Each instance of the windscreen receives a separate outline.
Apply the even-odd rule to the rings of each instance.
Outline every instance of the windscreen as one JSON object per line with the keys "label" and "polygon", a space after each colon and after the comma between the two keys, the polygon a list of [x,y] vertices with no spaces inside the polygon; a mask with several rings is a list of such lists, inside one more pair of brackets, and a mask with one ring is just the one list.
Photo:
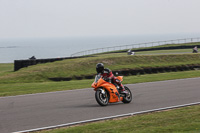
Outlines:
{"label": "windscreen", "polygon": [[97,82],[101,77],[101,75],[99,73],[97,76],[96,74],[95,80],[96,84]]}

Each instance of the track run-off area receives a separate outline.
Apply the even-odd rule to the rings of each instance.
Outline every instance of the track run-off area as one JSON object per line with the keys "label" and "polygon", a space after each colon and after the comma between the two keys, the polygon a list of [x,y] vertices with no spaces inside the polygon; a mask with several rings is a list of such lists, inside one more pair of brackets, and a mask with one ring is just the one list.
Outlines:
{"label": "track run-off area", "polygon": [[200,78],[189,78],[185,79],[172,80],[153,82],[133,84],[129,84],[125,85],[128,86],[132,92],[133,96],[133,101],[128,104],[119,103],[109,104],[108,106],[104,107],[99,106],[95,99],[95,91],[91,88],[63,91],[34,94],[4,97],[0,98],[0,133],[20,132],[35,131],[35,130],[46,129],[76,124],[80,124],[82,122],[88,122],[119,117],[149,112],[168,109],[197,104],[200,104]]}

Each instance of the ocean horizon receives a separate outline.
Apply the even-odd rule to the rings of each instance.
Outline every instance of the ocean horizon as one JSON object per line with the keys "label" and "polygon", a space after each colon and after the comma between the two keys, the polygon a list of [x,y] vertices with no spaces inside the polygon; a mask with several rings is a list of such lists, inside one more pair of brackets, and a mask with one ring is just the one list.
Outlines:
{"label": "ocean horizon", "polygon": [[99,48],[110,47],[126,45],[141,43],[155,42],[160,41],[174,40],[176,39],[193,38],[200,37],[200,34],[168,34],[166,35],[143,35],[111,36],[87,37],[76,37],[54,38],[48,38],[30,39],[26,38],[22,39],[0,39],[0,63],[13,63],[15,59],[16,60],[23,60],[28,59],[33,56],[34,56],[38,59],[54,58],[65,57],[69,57],[73,54],[81,51]]}

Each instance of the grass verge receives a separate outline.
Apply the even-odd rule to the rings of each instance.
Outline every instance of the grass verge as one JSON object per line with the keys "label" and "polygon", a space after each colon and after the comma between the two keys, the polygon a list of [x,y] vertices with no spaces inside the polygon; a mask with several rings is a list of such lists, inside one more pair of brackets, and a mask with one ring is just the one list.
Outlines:
{"label": "grass verge", "polygon": [[126,55],[118,57],[90,57],[82,59],[73,59],[54,62],[52,63],[40,64],[26,68],[20,69],[21,70],[15,72],[11,72],[5,75],[0,76],[0,83],[19,83],[48,82],[50,78],[58,78],[63,77],[75,79],[75,77],[80,77],[80,76],[84,77],[84,76],[96,74],[95,68],[97,63],[100,62],[104,63],[105,67],[109,68],[114,71],[124,70],[131,69],[138,69],[147,68],[152,67],[150,68],[166,67],[177,66],[195,64],[200,64],[200,58],[199,54],[181,54],[177,55],[160,55],[130,56]]}
{"label": "grass verge", "polygon": [[190,132],[195,133],[200,132],[200,105],[196,105],[196,106],[183,107],[183,108],[176,109],[160,112],[156,112],[147,114],[132,116],[124,119],[112,120],[108,120],[100,122],[86,124],[74,127],[60,128],[61,129],[50,130],[38,132],[39,133],[92,133],[104,133],[102,132],[116,133],[127,132],[127,133],[131,132],[138,133],[145,133],[150,132],[154,133],[161,132]]}
{"label": "grass verge", "polygon": [[[91,88],[91,85],[94,79],[89,79],[91,80],[74,80],[70,81],[54,82],[46,82],[26,83],[8,83],[0,84],[0,96],[10,96],[27,94],[40,93],[46,92],[59,91],[76,89],[87,88]],[[167,80],[179,79],[188,78],[200,77],[200,70],[194,70],[192,71],[172,72],[168,73],[148,74],[144,75],[130,76],[125,76],[124,79],[123,84],[130,84],[146,82],[158,81]]]}
{"label": "grass verge", "polygon": [[12,71],[14,67],[14,64],[12,63],[0,63],[0,76],[1,76],[5,75],[14,71]]}

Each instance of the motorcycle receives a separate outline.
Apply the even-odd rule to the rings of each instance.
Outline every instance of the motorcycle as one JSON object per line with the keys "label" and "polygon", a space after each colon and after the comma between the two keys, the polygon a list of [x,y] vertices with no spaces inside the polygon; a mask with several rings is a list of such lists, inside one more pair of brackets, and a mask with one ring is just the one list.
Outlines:
{"label": "motorcycle", "polygon": [[193,53],[198,53],[198,50],[193,49]]}
{"label": "motorcycle", "polygon": [[[102,75],[96,75],[95,80],[92,84],[92,86],[96,92],[95,93],[95,97],[98,104],[102,106],[107,106],[109,102],[110,103],[113,103],[122,101],[124,103],[130,103],[132,100],[132,94],[129,88],[125,86],[124,85],[125,90],[129,93],[125,94],[121,94],[119,90],[120,87],[116,84],[112,84],[112,83],[107,81],[100,76]],[[117,79],[121,81],[123,81],[123,76],[118,76]]]}

